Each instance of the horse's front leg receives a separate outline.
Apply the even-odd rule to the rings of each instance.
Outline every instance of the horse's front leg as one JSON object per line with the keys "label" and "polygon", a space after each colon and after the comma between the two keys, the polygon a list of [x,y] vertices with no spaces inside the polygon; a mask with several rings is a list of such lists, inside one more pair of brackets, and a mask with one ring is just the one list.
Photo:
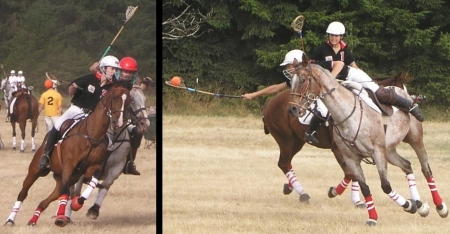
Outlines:
{"label": "horse's front leg", "polygon": [[37,125],[37,117],[35,120],[34,118],[32,122],[31,139],[31,146],[32,144],[31,148],[33,153],[36,151],[36,147],[35,140],[34,136],[35,136]]}
{"label": "horse's front leg", "polygon": [[42,212],[48,207],[51,202],[56,200],[58,197],[60,193],[61,189],[61,177],[57,175],[53,174],[55,175],[53,176],[56,182],[56,185],[54,189],[50,195],[47,198],[40,202],[33,215],[30,220],[29,219],[28,225],[35,226]]}

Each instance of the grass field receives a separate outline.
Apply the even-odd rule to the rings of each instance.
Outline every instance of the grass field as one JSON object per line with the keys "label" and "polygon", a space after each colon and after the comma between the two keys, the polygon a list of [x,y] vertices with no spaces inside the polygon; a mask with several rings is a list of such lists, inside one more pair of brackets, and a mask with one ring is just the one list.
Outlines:
{"label": "grass field", "polygon": [[[28,196],[17,215],[15,226],[0,226],[0,233],[94,233],[105,234],[113,233],[118,234],[143,233],[141,234],[156,233],[156,151],[154,146],[149,149],[144,149],[144,139],[138,152],[136,163],[141,176],[121,175],[112,186],[102,205],[98,219],[93,221],[84,215],[93,203],[98,192],[96,189],[85,205],[80,211],[72,213],[73,224],[60,228],[55,225],[52,217],[56,212],[58,202],[53,202],[42,214],[36,226],[32,227],[27,226],[28,221],[32,216],[39,202],[48,196],[53,189],[55,184],[51,175],[39,179],[30,190]],[[30,123],[27,124],[27,130],[26,134],[27,148],[25,153],[12,150],[12,129],[10,123],[6,123],[3,110],[0,118],[1,138],[6,148],[0,151],[1,165],[0,176],[1,198],[0,203],[2,208],[0,214],[5,222],[21,188],[23,180],[26,176],[29,163],[32,158],[30,136]],[[43,117],[39,116],[39,131],[36,135],[36,143],[39,148],[44,136],[45,128]],[[17,139],[18,147],[21,141]],[[17,134],[20,135],[20,129]]]}
{"label": "grass field", "polygon": [[[288,196],[282,193],[283,184],[288,180],[277,166],[278,156],[278,146],[270,135],[264,135],[261,119],[253,117],[204,117],[164,115],[163,124],[163,233],[335,233],[443,233],[450,228],[450,217],[442,218],[437,214],[426,181],[421,172],[418,160],[409,145],[402,143],[398,148],[398,152],[411,161],[415,173],[421,200],[429,203],[431,207],[429,216],[424,218],[416,214],[406,213],[381,190],[379,178],[374,166],[364,164],[365,175],[372,192],[374,201],[379,217],[377,226],[373,227],[364,226],[368,216],[366,209],[356,209],[350,201],[350,191],[345,191],[342,196],[331,199],[327,196],[328,187],[337,185],[343,175],[330,150],[322,150],[308,145],[294,157],[292,164],[299,180],[311,197],[310,204],[306,205],[299,202],[299,197],[294,192]],[[446,204],[450,206],[450,173],[448,169],[450,165],[450,123],[424,122],[425,143],[429,156],[429,161],[440,193]],[[392,187],[406,198],[410,197],[405,174],[398,168],[388,165],[388,174]]]}

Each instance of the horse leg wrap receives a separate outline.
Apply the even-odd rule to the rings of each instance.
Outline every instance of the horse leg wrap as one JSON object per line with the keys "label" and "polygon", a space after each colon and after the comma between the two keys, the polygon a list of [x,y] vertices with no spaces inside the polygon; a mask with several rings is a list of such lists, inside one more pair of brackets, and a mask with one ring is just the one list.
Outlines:
{"label": "horse leg wrap", "polygon": [[20,201],[16,201],[9,216],[8,215],[8,220],[16,221],[15,220],[15,216],[16,218],[17,213],[19,210],[21,206],[22,202]]}
{"label": "horse leg wrap", "polygon": [[416,201],[420,201],[420,199],[421,199],[417,189],[416,182],[414,174],[409,174],[406,176],[408,183],[409,187],[411,196],[411,200],[412,199]]}
{"label": "horse leg wrap", "polygon": [[286,172],[286,176],[288,179],[289,183],[294,190],[300,195],[304,194],[306,193],[304,189],[298,180],[296,176],[294,171],[291,169],[287,174]]}
{"label": "horse leg wrap", "polygon": [[32,217],[29,221],[29,224],[36,224],[39,218],[42,211],[42,210],[43,209],[37,208],[34,213]]}
{"label": "horse leg wrap", "polygon": [[350,181],[350,180],[345,178],[336,186],[335,193],[336,191],[336,195],[340,195],[344,192],[348,185]]}
{"label": "horse leg wrap", "polygon": [[85,198],[84,199],[82,202],[79,203],[83,204],[85,199],[86,201],[87,200],[91,194],[92,192],[96,187],[98,183],[98,179],[94,177],[92,177],[91,181],[90,181],[88,186],[84,191],[81,196],[81,198]]}
{"label": "horse leg wrap", "polygon": [[66,207],[68,199],[69,196],[66,194],[64,194],[59,197],[59,203],[58,207],[57,216],[64,216],[65,214]]}
{"label": "horse leg wrap", "polygon": [[351,190],[351,201],[355,204],[361,203],[360,192],[360,187],[358,182],[356,181],[352,181]]}
{"label": "horse leg wrap", "polygon": [[378,219],[378,217],[373,200],[371,195],[370,195],[366,197],[365,196],[366,205],[368,212],[369,215],[369,219],[376,220]]}
{"label": "horse leg wrap", "polygon": [[442,198],[441,198],[437,189],[436,184],[434,180],[433,176],[431,176],[427,178],[426,179],[431,192],[433,199],[434,204],[437,206],[441,206],[442,204]]}
{"label": "horse leg wrap", "polygon": [[393,190],[388,194],[391,199],[396,202],[399,206],[403,206],[406,202],[406,199],[399,194],[394,190]]}

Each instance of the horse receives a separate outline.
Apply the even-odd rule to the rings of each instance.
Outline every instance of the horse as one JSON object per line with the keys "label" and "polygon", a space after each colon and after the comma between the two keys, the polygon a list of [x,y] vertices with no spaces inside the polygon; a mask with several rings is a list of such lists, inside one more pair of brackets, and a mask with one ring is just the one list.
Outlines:
{"label": "horse", "polygon": [[[332,117],[330,123],[333,127],[333,140],[341,153],[347,170],[352,173],[354,178],[359,184],[366,202],[369,218],[365,224],[369,226],[376,225],[378,217],[369,187],[366,183],[360,161],[370,162],[368,158],[372,159],[372,164],[376,165],[380,177],[382,190],[408,213],[416,213],[418,204],[424,205],[419,200],[419,196],[410,162],[399,155],[396,151],[396,146],[403,140],[419,131],[410,131],[411,120],[408,112],[398,110],[388,118],[384,117],[366,102],[361,94],[363,87],[359,84],[359,89],[353,92],[339,84],[337,80],[331,76],[331,73],[318,65],[303,62],[295,68],[296,72],[291,82],[290,105],[289,111],[291,115],[303,116],[312,101],[319,98],[323,101]],[[406,173],[412,198],[407,200],[392,188],[387,177],[387,162],[401,168]],[[441,210],[437,207],[438,212],[442,218],[448,216],[448,210],[439,195],[432,192],[437,191],[433,180],[433,188],[429,185],[433,195],[433,201],[440,203]],[[412,99],[402,88],[392,87],[396,93],[404,98]]]}
{"label": "horse", "polygon": [[[5,225],[14,225],[16,216],[23,202],[27,196],[30,188],[38,178],[46,176],[51,171],[56,182],[55,188],[48,197],[40,202],[27,225],[35,226],[41,214],[53,200],[59,199],[57,214],[55,225],[63,227],[70,222],[65,215],[71,186],[75,184],[81,176],[90,179],[89,183],[90,187],[84,191],[81,197],[75,201],[72,200],[72,205],[82,202],[87,199],[101,177],[101,166],[105,159],[108,141],[106,135],[108,128],[114,129],[123,126],[123,115],[124,109],[128,107],[130,103],[130,91],[122,86],[114,85],[99,102],[92,112],[86,117],[78,121],[75,125],[71,125],[67,128],[67,120],[63,125],[61,131],[63,139],[58,142],[50,157],[50,169],[39,169],[38,164],[41,157],[48,133],[44,139],[42,144],[35,154],[29,165],[28,172],[23,182],[22,188],[19,194]],[[64,128],[69,129],[64,132]]]}
{"label": "horse", "polygon": [[[294,190],[298,193],[300,202],[308,204],[310,197],[306,192],[299,182],[291,163],[294,156],[302,149],[306,142],[304,138],[305,132],[308,128],[308,124],[304,124],[300,122],[298,117],[287,114],[288,107],[290,90],[285,90],[268,101],[264,107],[262,119],[264,127],[265,134],[271,134],[274,139],[277,143],[280,151],[279,155],[278,166],[288,179],[288,183],[284,184],[283,191],[284,195],[288,195]],[[319,125],[317,137],[320,143],[317,145],[313,144],[313,146],[324,149],[331,149],[334,154],[337,161],[343,170],[345,169],[340,152],[336,147],[331,138],[332,130],[331,126]],[[385,86],[396,86],[406,90],[404,84],[410,79],[407,73],[399,72],[395,76],[381,77],[373,79],[377,84]],[[332,198],[343,193],[352,180],[352,174],[344,171],[344,178],[334,187],[330,187],[328,194],[329,197]],[[358,183],[354,180],[351,185],[351,202],[358,208],[366,208],[365,203],[361,201],[359,192],[360,190]],[[309,117],[305,115],[305,120]]]}
{"label": "horse", "polygon": [[8,111],[10,101],[12,96],[11,95],[12,91],[10,83],[8,79],[7,78],[3,78],[1,82],[1,86],[0,89],[2,90],[3,94],[3,100],[5,101],[6,111],[6,122],[9,122],[9,115],[8,117],[9,109]]}
{"label": "horse", "polygon": [[28,89],[22,88],[12,93],[12,100],[9,107],[10,115],[10,121],[12,128],[12,135],[13,139],[12,148],[16,151],[16,123],[18,123],[21,131],[21,139],[20,152],[24,152],[26,144],[25,143],[25,134],[27,119],[31,120],[31,145],[32,153],[36,151],[35,139],[34,138],[36,130],[39,113],[38,109],[39,105],[37,99],[31,94],[30,94]]}
{"label": "horse", "polygon": [[[102,170],[103,177],[100,179],[104,181],[97,185],[99,191],[93,205],[87,211],[86,216],[95,220],[99,215],[99,211],[104,199],[113,183],[121,174],[126,162],[127,156],[131,151],[131,147],[129,135],[127,128],[130,125],[128,124],[114,130],[110,129],[107,132],[109,139],[112,139],[112,143],[109,148],[110,155],[103,165]],[[142,90],[139,86],[135,86],[130,90],[131,102],[129,110],[130,118],[134,119],[137,127],[141,133],[144,133],[150,124],[145,106],[146,98]],[[83,182],[82,176],[74,187],[73,196],[77,198],[80,194]],[[82,207],[75,207],[78,210]]]}

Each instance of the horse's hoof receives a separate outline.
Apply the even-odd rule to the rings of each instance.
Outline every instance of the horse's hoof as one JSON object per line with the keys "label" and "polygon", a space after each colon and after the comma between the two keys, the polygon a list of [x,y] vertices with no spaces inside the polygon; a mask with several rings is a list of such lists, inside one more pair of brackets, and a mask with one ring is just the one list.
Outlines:
{"label": "horse's hoof", "polygon": [[9,219],[5,222],[4,226],[15,226],[15,222],[13,220]]}
{"label": "horse's hoof", "polygon": [[285,195],[289,195],[292,191],[293,189],[288,185],[290,184],[284,184],[283,190],[283,194]]}
{"label": "horse's hoof", "polygon": [[27,225],[30,226],[35,226],[36,224],[36,222],[33,222],[29,221]]}
{"label": "horse's hoof", "polygon": [[413,214],[417,212],[417,206],[415,201],[411,199],[406,200],[406,203],[402,206],[406,212]]}
{"label": "horse's hoof", "polygon": [[335,192],[335,187],[330,187],[328,192],[328,196],[329,198],[333,198],[337,196]]}
{"label": "horse's hoof", "polygon": [[366,226],[376,226],[377,224],[377,220],[371,219],[370,219],[366,222]]}
{"label": "horse's hoof", "polygon": [[417,207],[417,211],[418,213],[421,217],[425,217],[429,215],[430,206],[429,206],[427,202],[423,203],[421,201],[417,200],[416,203]]}
{"label": "horse's hoof", "polygon": [[359,201],[355,203],[354,204],[356,208],[365,209],[367,207],[365,203],[361,201]]}
{"label": "horse's hoof", "polygon": [[442,205],[436,207],[436,209],[441,218],[446,218],[448,215],[448,209],[445,203],[442,203]]}
{"label": "horse's hoof", "polygon": [[99,208],[100,208],[99,206],[94,204],[87,212],[86,215],[87,217],[95,220],[98,218],[99,214]]}
{"label": "horse's hoof", "polygon": [[64,215],[58,215],[55,221],[55,225],[56,225],[60,227],[64,227],[71,221]]}
{"label": "horse's hoof", "polygon": [[16,147],[13,146],[12,149],[15,150],[16,150]]}
{"label": "horse's hoof", "polygon": [[81,197],[77,196],[74,196],[72,199],[71,205],[70,206],[73,211],[77,211],[81,209],[83,206],[83,204],[79,203],[79,198]]}
{"label": "horse's hoof", "polygon": [[21,153],[25,152],[23,151],[25,150],[20,150]]}
{"label": "horse's hoof", "polygon": [[300,195],[299,199],[301,203],[308,204],[309,204],[310,195],[309,197],[309,195],[305,193],[305,194]]}

